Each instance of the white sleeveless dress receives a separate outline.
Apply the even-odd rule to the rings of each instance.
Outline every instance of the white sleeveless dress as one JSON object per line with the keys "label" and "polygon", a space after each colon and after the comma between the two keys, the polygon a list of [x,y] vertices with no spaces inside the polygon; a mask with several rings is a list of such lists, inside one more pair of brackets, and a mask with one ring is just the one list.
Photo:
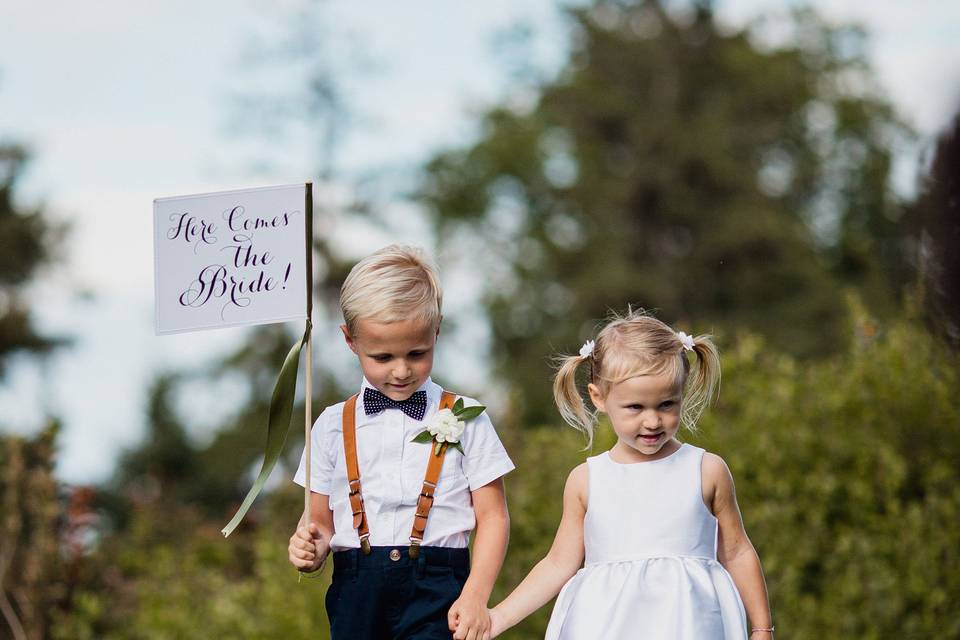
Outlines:
{"label": "white sleeveless dress", "polygon": [[702,500],[701,465],[704,450],[684,443],[676,452],[660,460],[631,464],[616,464],[607,453],[588,458],[589,486],[587,511],[584,522],[585,566],[567,582],[558,596],[546,634],[546,640],[743,640],[747,638],[745,611],[731,576],[716,559],[717,521]]}

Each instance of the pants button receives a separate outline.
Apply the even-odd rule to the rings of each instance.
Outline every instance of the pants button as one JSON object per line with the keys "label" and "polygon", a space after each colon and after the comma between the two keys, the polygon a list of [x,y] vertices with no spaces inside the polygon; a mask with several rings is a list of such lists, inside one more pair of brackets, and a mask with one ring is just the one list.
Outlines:
{"label": "pants button", "polygon": [[400,551],[396,549],[394,549],[389,552],[389,556],[390,560],[395,562],[399,560],[401,556]]}

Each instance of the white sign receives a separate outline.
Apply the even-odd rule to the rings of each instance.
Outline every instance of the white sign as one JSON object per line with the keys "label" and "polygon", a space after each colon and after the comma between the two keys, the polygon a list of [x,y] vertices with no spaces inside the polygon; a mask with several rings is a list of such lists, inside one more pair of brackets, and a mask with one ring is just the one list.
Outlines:
{"label": "white sign", "polygon": [[154,204],[155,288],[156,294],[156,330],[159,334],[242,325],[281,322],[306,318],[307,309],[305,184],[155,199]]}

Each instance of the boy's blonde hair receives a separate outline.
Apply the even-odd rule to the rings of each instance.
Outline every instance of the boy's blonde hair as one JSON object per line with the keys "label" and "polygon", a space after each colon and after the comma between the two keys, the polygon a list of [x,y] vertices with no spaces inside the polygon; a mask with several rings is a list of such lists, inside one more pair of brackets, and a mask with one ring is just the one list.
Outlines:
{"label": "boy's blonde hair", "polygon": [[434,327],[438,327],[441,319],[442,292],[436,267],[420,248],[394,244],[383,248],[361,260],[352,268],[341,289],[340,305],[348,331],[355,336],[358,321],[362,319],[385,323],[389,323],[412,319],[420,319]]}
{"label": "boy's blonde hair", "polygon": [[587,436],[588,449],[592,444],[597,418],[596,411],[589,411],[576,385],[576,371],[582,363],[590,363],[590,381],[599,388],[601,395],[605,397],[614,384],[636,376],[666,374],[673,377],[678,388],[682,391],[681,424],[689,430],[695,430],[697,421],[705,408],[711,401],[720,381],[720,364],[718,352],[709,334],[692,337],[695,360],[692,368],[680,335],[667,325],[642,310],[629,310],[625,316],[614,315],[598,334],[591,354],[559,357],[560,366],[554,380],[553,391],[556,404],[564,420]]}

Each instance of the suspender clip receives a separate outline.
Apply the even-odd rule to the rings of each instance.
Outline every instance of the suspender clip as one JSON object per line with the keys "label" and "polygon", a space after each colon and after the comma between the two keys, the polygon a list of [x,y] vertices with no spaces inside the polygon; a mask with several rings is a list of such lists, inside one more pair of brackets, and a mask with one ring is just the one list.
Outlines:
{"label": "suspender clip", "polygon": [[411,559],[418,559],[420,552],[419,546],[420,547],[421,540],[411,537],[410,540],[410,545],[408,550],[408,554]]}

